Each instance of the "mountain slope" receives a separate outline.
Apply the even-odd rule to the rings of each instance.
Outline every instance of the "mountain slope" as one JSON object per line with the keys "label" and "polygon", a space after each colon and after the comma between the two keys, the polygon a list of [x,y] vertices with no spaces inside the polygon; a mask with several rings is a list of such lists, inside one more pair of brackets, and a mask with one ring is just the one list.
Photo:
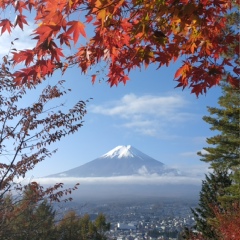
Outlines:
{"label": "mountain slope", "polygon": [[133,147],[129,145],[127,146],[119,146],[115,148],[98,158],[83,165],[58,174],[52,175],[48,177],[102,177],[125,176],[130,176],[134,175],[138,176],[159,175],[172,175],[176,176],[181,174],[177,170],[168,168],[162,163],[152,158]]}

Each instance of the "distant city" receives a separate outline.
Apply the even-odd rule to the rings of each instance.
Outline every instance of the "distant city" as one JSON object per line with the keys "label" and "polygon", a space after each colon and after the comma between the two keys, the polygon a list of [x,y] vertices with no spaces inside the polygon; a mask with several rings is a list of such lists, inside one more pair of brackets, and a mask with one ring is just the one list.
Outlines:
{"label": "distant city", "polygon": [[103,213],[106,217],[108,222],[111,224],[111,228],[109,232],[107,232],[107,239],[112,240],[134,240],[161,239],[168,240],[179,239],[180,235],[184,228],[191,228],[194,224],[194,219],[190,209],[197,206],[197,201],[193,199],[175,198],[146,198],[148,197],[139,199],[135,198],[129,199],[101,200],[97,199],[89,199],[88,201],[76,200],[56,206],[57,211],[62,214],[67,211],[74,210],[81,216],[88,213],[93,221],[99,213]]}
{"label": "distant city", "polygon": [[152,158],[128,144],[127,146],[118,146],[100,157],[81,166],[64,172],[51,175],[45,179],[52,181],[55,179],[70,184],[79,180],[80,184],[79,189],[72,194],[74,201],[55,206],[60,218],[66,212],[72,210],[76,211],[81,216],[88,213],[93,221],[99,213],[103,213],[111,225],[111,229],[107,234],[107,239],[112,240],[137,240],[160,239],[178,239],[181,233],[185,227],[189,228],[194,225],[194,219],[190,209],[197,206],[198,196],[200,190],[201,182],[199,178],[193,176],[189,176],[181,172],[177,169],[170,168],[163,163]]}

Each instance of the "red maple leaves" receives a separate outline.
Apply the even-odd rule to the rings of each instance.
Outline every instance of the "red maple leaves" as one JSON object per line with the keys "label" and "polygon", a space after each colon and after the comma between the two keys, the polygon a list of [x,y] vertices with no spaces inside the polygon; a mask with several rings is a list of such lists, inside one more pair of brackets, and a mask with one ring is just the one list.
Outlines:
{"label": "red maple leaves", "polygon": [[0,26],[1,28],[2,26],[1,30],[1,34],[2,34],[6,31],[8,31],[8,33],[10,33],[13,26],[14,25],[10,22],[11,21],[7,19],[3,19],[2,21],[1,19]]}
{"label": "red maple leaves", "polygon": [[[97,69],[100,61],[105,63],[105,68],[104,76],[111,86],[116,85],[120,82],[127,83],[129,71],[154,63],[160,67],[164,65],[168,66],[171,61],[176,61],[180,57],[184,60],[175,75],[175,80],[179,82],[177,86],[182,88],[189,86],[196,95],[206,92],[208,88],[219,83],[226,76],[231,84],[238,85],[239,66],[238,59],[239,54],[238,47],[238,35],[233,31],[224,31],[227,21],[225,14],[232,8],[232,3],[218,0],[204,1],[175,1],[171,0],[159,1],[110,0],[103,1],[83,0],[79,1],[57,0],[29,1],[6,1],[0,4],[0,8],[4,11],[13,4],[17,15],[14,25],[9,19],[0,19],[1,34],[6,32],[10,33],[14,27],[18,26],[24,31],[24,25],[28,24],[26,16],[33,16],[38,26],[33,33],[33,38],[37,40],[36,46],[32,49],[13,52],[13,64],[24,62],[26,67],[15,73],[17,84],[22,84],[27,81],[38,82],[45,78],[45,76],[53,74],[56,69],[62,69],[63,73],[72,65],[77,65],[85,73],[89,71],[94,83],[100,69]],[[85,28],[92,30],[87,39]],[[226,57],[231,50],[233,58]],[[23,15],[27,10],[32,15]],[[70,53],[66,48],[72,48]],[[96,71],[91,70],[94,65]],[[82,36],[85,41],[80,41]]]}
{"label": "red maple leaves", "polygon": [[84,31],[85,26],[82,22],[78,21],[71,21],[66,24],[71,26],[67,29],[66,35],[71,35],[72,33],[74,44],[76,44],[79,38],[80,34],[85,37],[86,37],[85,29]]}

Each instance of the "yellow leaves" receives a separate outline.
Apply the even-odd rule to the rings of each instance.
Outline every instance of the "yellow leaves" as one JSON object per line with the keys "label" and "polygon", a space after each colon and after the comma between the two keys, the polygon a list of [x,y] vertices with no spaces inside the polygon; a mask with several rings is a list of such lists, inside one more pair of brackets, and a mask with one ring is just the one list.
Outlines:
{"label": "yellow leaves", "polygon": [[106,9],[103,9],[99,11],[97,15],[97,18],[101,20],[102,24],[102,27],[106,19]]}
{"label": "yellow leaves", "polygon": [[181,22],[181,18],[179,16],[175,15],[174,15],[171,21],[171,23],[179,24]]}
{"label": "yellow leaves", "polygon": [[101,0],[97,0],[95,3],[95,8],[93,9],[93,13],[95,13],[97,18],[97,19],[101,20],[102,24],[102,27],[105,21],[108,17],[108,13],[109,14],[107,10],[107,7],[112,4],[112,2],[105,4]]}
{"label": "yellow leaves", "polygon": [[105,22],[115,14],[122,6],[125,2],[125,0],[116,1],[114,0],[111,1],[107,0],[98,0],[96,1],[95,2],[95,6],[92,12],[96,14],[97,19],[101,20],[102,24],[102,28],[103,27]]}
{"label": "yellow leaves", "polygon": [[74,0],[69,0],[69,2],[68,2],[70,9],[73,5],[74,3]]}
{"label": "yellow leaves", "polygon": [[95,2],[95,6],[97,9],[98,11],[102,6],[102,1],[100,0],[96,0]]}

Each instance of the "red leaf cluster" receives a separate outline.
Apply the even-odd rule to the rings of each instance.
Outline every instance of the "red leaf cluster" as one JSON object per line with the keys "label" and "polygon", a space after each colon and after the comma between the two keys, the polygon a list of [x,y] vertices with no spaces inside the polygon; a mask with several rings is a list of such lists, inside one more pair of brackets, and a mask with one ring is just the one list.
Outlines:
{"label": "red leaf cluster", "polygon": [[[186,0],[178,1],[170,0],[162,1],[154,0],[150,1],[120,0],[80,0],[76,1],[68,0],[13,1],[7,0],[0,3],[0,9],[4,11],[13,6],[17,15],[15,23],[12,23],[10,19],[0,19],[1,34],[6,32],[10,33],[14,27],[18,26],[23,30],[30,19],[34,18],[38,26],[33,32],[34,39],[38,41],[33,49],[13,52],[13,61],[15,65],[24,62],[26,66],[22,69],[15,73],[17,85],[29,82],[37,83],[49,75],[53,74],[56,69],[61,69],[63,74],[70,66],[77,65],[85,73],[90,70],[93,82],[100,71],[112,87],[120,82],[125,83],[129,80],[128,76],[130,71],[153,63],[158,65],[158,68],[178,59],[185,59],[175,75],[175,79],[178,83],[177,87],[184,87],[189,86],[196,95],[203,93],[227,76],[227,80],[234,85],[239,85],[239,63],[238,34],[233,31],[225,33],[223,30],[227,20],[225,14],[232,9],[231,1],[209,0],[200,1],[194,0],[190,1]],[[232,59],[226,57],[231,50],[235,51]],[[99,62],[104,62],[105,66],[103,70]],[[89,29],[89,37],[84,29]],[[72,48],[70,52],[68,48]]]}
{"label": "red leaf cluster", "polygon": [[238,240],[240,235],[240,205],[238,204],[235,205],[228,209],[224,212],[215,211],[216,216],[217,224],[216,226],[220,234],[223,238],[223,239],[234,240]]}

